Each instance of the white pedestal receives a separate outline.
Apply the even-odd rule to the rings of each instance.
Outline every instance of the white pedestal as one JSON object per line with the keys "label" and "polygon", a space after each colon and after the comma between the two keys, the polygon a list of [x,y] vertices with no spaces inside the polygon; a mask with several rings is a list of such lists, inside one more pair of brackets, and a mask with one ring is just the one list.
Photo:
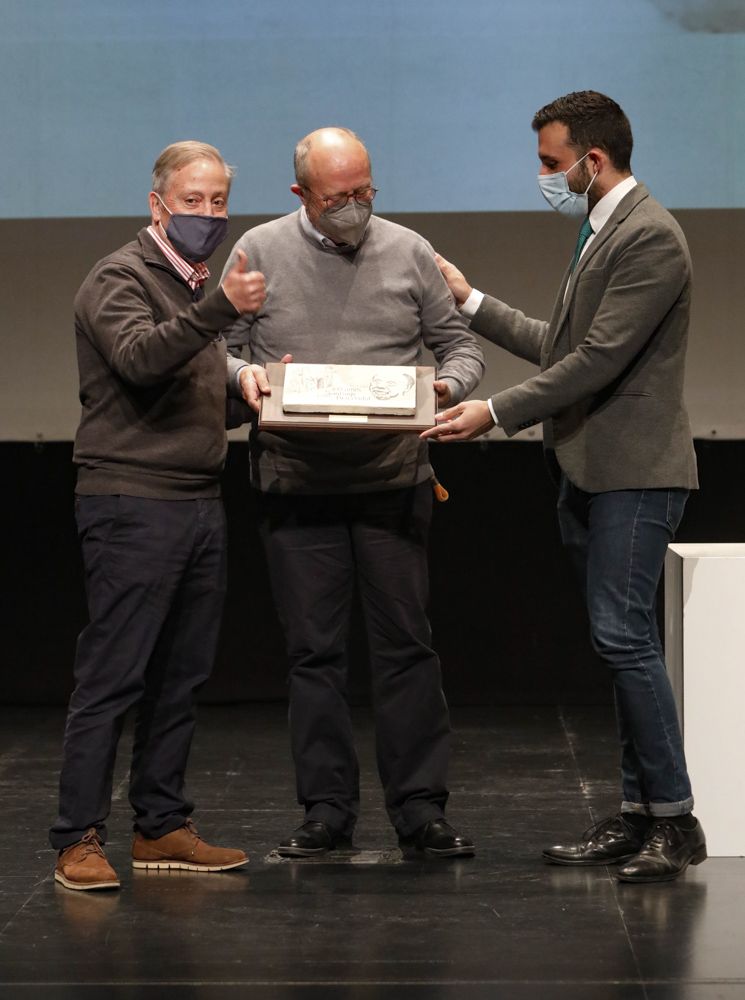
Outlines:
{"label": "white pedestal", "polygon": [[665,562],[665,631],[666,661],[676,698],[695,803],[694,811],[703,824],[710,856],[745,856],[745,544],[670,544]]}

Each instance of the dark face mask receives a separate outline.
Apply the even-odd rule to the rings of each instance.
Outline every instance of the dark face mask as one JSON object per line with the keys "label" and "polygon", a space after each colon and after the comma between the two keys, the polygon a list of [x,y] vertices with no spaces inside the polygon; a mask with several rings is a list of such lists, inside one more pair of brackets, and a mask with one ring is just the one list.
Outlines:
{"label": "dark face mask", "polygon": [[358,247],[363,240],[372,211],[372,203],[360,204],[354,198],[350,198],[344,206],[335,208],[327,208],[319,216],[315,224],[316,228],[330,239],[343,246],[339,250],[348,252]]}
{"label": "dark face mask", "polygon": [[[228,224],[228,217],[180,213],[172,213],[165,233],[169,241],[184,258],[194,263],[206,261],[227,236]],[[166,211],[170,211],[160,197],[158,196]]]}

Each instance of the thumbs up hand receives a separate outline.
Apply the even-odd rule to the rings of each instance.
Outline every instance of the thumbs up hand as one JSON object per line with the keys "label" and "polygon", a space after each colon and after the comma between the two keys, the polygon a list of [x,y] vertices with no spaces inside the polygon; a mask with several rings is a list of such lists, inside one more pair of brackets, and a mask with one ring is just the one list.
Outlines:
{"label": "thumbs up hand", "polygon": [[262,305],[266,297],[266,291],[264,275],[260,272],[247,270],[247,256],[242,250],[238,250],[236,260],[232,268],[225,277],[221,286],[224,294],[240,314],[256,312]]}

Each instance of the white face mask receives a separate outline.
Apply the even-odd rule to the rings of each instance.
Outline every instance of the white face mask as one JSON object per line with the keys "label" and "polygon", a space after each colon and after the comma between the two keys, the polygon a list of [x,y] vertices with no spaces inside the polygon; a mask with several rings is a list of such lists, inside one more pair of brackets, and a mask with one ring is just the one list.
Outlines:
{"label": "white face mask", "polygon": [[584,217],[588,215],[588,193],[597,176],[597,171],[593,176],[586,190],[581,193],[574,192],[569,189],[567,174],[590,154],[587,153],[572,165],[569,170],[538,176],[539,189],[551,207],[562,214],[572,217]]}

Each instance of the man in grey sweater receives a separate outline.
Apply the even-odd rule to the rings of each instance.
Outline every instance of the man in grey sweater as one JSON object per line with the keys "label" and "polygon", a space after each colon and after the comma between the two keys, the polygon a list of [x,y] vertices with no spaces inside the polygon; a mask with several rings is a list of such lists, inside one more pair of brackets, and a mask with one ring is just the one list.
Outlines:
{"label": "man in grey sweater", "polygon": [[[281,433],[251,429],[251,479],[260,499],[261,524],[276,605],[285,633],[290,665],[290,727],[299,802],[305,809],[305,822],[278,846],[281,855],[299,857],[321,854],[350,842],[359,807],[358,767],[346,697],[346,641],[353,590],[358,588],[367,627],[373,683],[378,765],[389,815],[405,851],[443,857],[473,854],[473,844],[444,821],[449,743],[449,718],[425,609],[428,593],[426,549],[432,502],[432,475],[425,444],[410,434],[340,431]],[[476,386],[483,372],[482,352],[455,309],[428,244],[415,233],[371,215],[374,195],[369,157],[361,141],[347,129],[327,128],[311,133],[296,146],[294,191],[302,203],[299,211],[249,231],[237,243],[225,273],[241,250],[267,277],[267,300],[257,312],[238,321],[228,337],[231,345],[247,347],[252,361],[264,364],[290,354],[297,362],[410,365],[421,363],[423,346],[433,351],[438,364],[436,391],[443,406],[460,400]]]}
{"label": "man in grey sweater", "polygon": [[205,295],[202,285],[209,274],[204,262],[225,236],[231,172],[216,148],[193,140],[169,145],[156,160],[149,199],[151,222],[135,239],[95,264],[75,299],[75,324],[82,412],[73,455],[77,466],[76,517],[83,554],[90,621],[78,639],[74,688],[66,723],[58,815],[49,836],[58,853],[55,881],[72,890],[117,889],[120,881],[104,854],[116,751],[127,709],[137,707],[129,796],[135,815],[132,865],[146,869],[181,868],[206,873],[238,867],[248,861],[243,851],[211,846],[200,838],[191,820],[193,806],[184,789],[184,775],[194,727],[194,696],[212,671],[225,587],[225,530],[219,479],[226,452],[226,389],[256,406],[258,394],[267,388],[263,369],[252,371],[228,355],[221,331],[243,313],[255,311],[265,299],[264,278],[239,257],[218,288]]}

